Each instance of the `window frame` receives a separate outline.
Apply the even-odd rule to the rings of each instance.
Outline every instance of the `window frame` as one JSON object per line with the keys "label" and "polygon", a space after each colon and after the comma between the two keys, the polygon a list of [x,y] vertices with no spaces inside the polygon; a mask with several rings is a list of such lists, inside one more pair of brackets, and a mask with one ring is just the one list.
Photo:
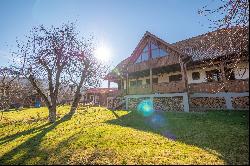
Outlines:
{"label": "window frame", "polygon": [[[200,72],[198,71],[194,71],[196,72],[192,72],[192,80],[200,80]],[[194,74],[198,74],[198,76],[194,76]],[[194,79],[194,77],[195,77],[195,78]]]}
{"label": "window frame", "polygon": [[[158,84],[159,82],[159,80],[157,76],[156,78],[152,78],[152,84]],[[156,80],[158,81],[155,81]]]}
{"label": "window frame", "polygon": [[217,69],[213,69],[213,70],[206,71],[206,81],[209,82],[220,82],[222,80],[221,71]]}
{"label": "window frame", "polygon": [[[175,82],[182,81],[182,74],[173,74],[175,75],[170,75],[169,78],[169,82]],[[178,75],[180,79],[176,80],[172,80],[171,78],[177,77]]]}

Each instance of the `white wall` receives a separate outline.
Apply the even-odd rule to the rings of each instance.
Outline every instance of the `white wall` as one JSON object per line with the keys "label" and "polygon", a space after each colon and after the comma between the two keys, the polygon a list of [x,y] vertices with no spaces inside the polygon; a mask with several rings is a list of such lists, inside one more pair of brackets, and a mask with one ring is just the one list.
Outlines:
{"label": "white wall", "polygon": [[[189,84],[194,83],[199,83],[206,82],[206,71],[212,70],[215,69],[221,70],[220,69],[219,67],[212,67],[210,68],[199,69],[189,70],[187,72],[188,82]],[[238,79],[248,79],[249,77],[249,63],[242,63],[238,65],[237,68],[234,69],[235,78]],[[198,80],[193,80],[192,77],[192,73],[195,72],[200,72],[200,79]]]}
{"label": "white wall", "polygon": [[[188,82],[189,84],[194,83],[199,83],[206,82],[206,75],[205,70],[203,70],[199,69],[201,70],[197,69],[195,70],[188,70],[187,73]],[[195,72],[200,72],[200,79],[198,80],[193,80],[192,77],[192,73]]]}
{"label": "white wall", "polygon": [[234,70],[236,80],[237,79],[248,79],[249,77],[249,63],[243,63],[239,64]]}
{"label": "white wall", "polygon": [[[194,83],[198,83],[207,82],[206,79],[206,71],[208,71],[216,69],[220,70],[220,68],[218,67],[211,67],[209,68],[204,68],[200,69],[202,68],[192,70],[188,70],[187,72],[188,82],[189,84]],[[200,74],[200,79],[196,80],[193,80],[192,77],[192,73],[194,72],[199,72]]]}

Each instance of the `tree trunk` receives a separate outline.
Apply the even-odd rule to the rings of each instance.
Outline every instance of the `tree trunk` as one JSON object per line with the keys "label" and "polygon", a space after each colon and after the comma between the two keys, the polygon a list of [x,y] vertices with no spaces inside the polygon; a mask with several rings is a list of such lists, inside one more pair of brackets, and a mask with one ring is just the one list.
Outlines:
{"label": "tree trunk", "polygon": [[80,101],[82,95],[81,95],[79,91],[78,93],[76,93],[73,103],[72,102],[70,113],[73,114],[74,114],[78,106],[79,101]]}
{"label": "tree trunk", "polygon": [[70,113],[73,114],[74,114],[78,106],[78,104],[82,96],[81,92],[80,91],[82,87],[83,83],[85,79],[85,72],[83,71],[86,71],[86,67],[84,70],[82,70],[81,78],[76,90],[74,97],[74,100],[71,106],[71,108]]}
{"label": "tree trunk", "polygon": [[56,106],[52,106],[50,107],[49,108],[49,121],[50,123],[54,123],[56,120]]}

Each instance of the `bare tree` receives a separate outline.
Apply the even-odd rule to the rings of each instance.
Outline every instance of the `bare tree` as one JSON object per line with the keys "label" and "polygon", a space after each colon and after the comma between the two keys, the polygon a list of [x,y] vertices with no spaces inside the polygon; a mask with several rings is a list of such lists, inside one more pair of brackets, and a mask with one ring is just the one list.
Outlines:
{"label": "bare tree", "polygon": [[19,77],[18,73],[11,69],[11,68],[3,67],[5,68],[0,68],[0,108],[6,110],[10,108],[12,104],[16,104],[16,108],[22,107],[24,103],[26,98],[31,95],[32,95],[34,90],[26,80],[20,77]]}
{"label": "bare tree", "polygon": [[5,68],[0,68],[0,103],[1,101],[0,105],[1,109],[5,110],[8,109],[9,109],[11,102],[11,98],[13,94],[13,93],[17,91],[17,87],[15,85],[14,87],[14,82],[17,78],[16,74],[14,73],[13,72],[10,68],[4,67]]}
{"label": "bare tree", "polygon": [[[79,34],[74,23],[67,23],[69,24],[64,24],[60,27],[56,27],[46,28],[42,25],[35,27],[31,30],[30,35],[26,36],[26,41],[17,41],[18,51],[13,54],[20,59],[21,63],[15,65],[15,68],[18,69],[19,73],[29,80],[32,85],[37,92],[43,99],[49,110],[49,122],[56,122],[56,109],[58,102],[58,97],[61,85],[66,85],[73,81],[77,88],[75,92],[75,99],[72,107],[74,111],[77,106],[79,101],[78,98],[81,93],[80,89],[85,85],[96,86],[94,79],[96,79],[98,83],[102,72],[105,72],[103,65],[98,62],[93,55],[92,38],[88,40],[79,37]],[[49,88],[43,88],[39,85],[42,85]],[[93,68],[96,72],[92,72]]]}
{"label": "bare tree", "polygon": [[210,22],[210,28],[216,29],[227,28],[234,26],[248,27],[249,25],[249,1],[247,0],[221,0],[215,2],[219,4],[216,8],[212,8],[208,5],[205,6],[198,10],[198,13],[207,17]]}

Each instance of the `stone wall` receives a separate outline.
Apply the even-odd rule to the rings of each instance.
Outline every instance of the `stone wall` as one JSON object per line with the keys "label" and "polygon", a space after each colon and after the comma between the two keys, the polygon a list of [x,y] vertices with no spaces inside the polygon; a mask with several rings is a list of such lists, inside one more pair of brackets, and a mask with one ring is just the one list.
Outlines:
{"label": "stone wall", "polygon": [[232,100],[232,104],[234,109],[249,109],[249,97],[248,96],[245,96],[241,97],[233,97]]}
{"label": "stone wall", "polygon": [[156,110],[169,111],[176,111],[181,112],[179,111],[184,111],[183,101],[183,97],[179,96],[177,97],[157,97],[153,98],[154,105],[154,109]]}
{"label": "stone wall", "polygon": [[212,109],[226,109],[226,102],[225,98],[221,97],[193,97],[195,98],[190,98],[190,102],[189,100],[190,106],[190,111],[200,111]]}

